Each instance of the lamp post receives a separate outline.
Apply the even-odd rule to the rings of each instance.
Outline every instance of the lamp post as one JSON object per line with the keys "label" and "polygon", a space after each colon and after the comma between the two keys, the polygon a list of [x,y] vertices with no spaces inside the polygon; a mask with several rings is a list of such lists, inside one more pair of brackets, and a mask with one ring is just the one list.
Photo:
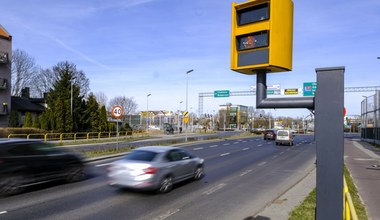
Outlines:
{"label": "lamp post", "polygon": [[73,76],[70,81],[71,87],[71,91],[70,89],[71,95],[71,101],[70,99],[71,107],[71,116],[73,119],[73,80],[77,79],[75,78],[77,77]]}
{"label": "lamp post", "polygon": [[147,108],[146,112],[147,110],[146,115],[146,130],[148,130],[148,124],[149,120],[148,115],[148,108],[149,110],[148,104],[149,96],[151,96],[151,94],[147,94]]}
{"label": "lamp post", "polygon": [[180,101],[179,104],[179,109],[177,117],[178,126],[178,130],[180,127],[180,119],[179,115],[181,111],[181,105],[183,102],[184,101]]}

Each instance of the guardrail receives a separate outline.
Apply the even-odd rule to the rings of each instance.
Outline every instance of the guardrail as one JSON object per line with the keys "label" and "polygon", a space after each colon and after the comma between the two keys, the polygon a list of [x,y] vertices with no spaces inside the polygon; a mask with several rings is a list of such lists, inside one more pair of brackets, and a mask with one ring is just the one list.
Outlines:
{"label": "guardrail", "polygon": [[82,141],[100,140],[111,139],[128,138],[139,137],[143,137],[148,135],[148,133],[144,132],[137,133],[125,132],[117,132],[119,133],[113,132],[79,132],[77,133],[47,133],[25,134],[10,134],[9,133],[8,138],[15,138],[36,139],[40,139],[44,141],[45,143],[48,141],[58,141],[61,143],[64,141],[75,141],[73,142]]}
{"label": "guardrail", "polygon": [[355,208],[353,204],[351,196],[348,190],[347,184],[345,178],[344,179],[344,192],[343,194],[344,204],[343,219],[346,220],[358,220],[358,219]]}

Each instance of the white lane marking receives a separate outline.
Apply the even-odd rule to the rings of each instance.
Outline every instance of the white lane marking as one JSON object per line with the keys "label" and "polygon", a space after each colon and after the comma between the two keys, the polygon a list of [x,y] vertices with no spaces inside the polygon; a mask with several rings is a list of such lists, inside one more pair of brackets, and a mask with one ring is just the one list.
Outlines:
{"label": "white lane marking", "polygon": [[280,155],[285,153],[286,152],[281,152]]}
{"label": "white lane marking", "polygon": [[6,211],[2,211],[1,210],[0,215],[2,214],[6,214],[8,212]]}
{"label": "white lane marking", "polygon": [[231,153],[225,153],[220,155],[222,158],[222,156],[226,156],[230,154]]}
{"label": "white lane marking", "polygon": [[248,141],[243,141],[241,142],[246,143]]}
{"label": "white lane marking", "polygon": [[372,161],[376,159],[372,158],[354,158],[354,160],[359,161]]}
{"label": "white lane marking", "polygon": [[259,145],[257,146],[259,147],[264,146],[261,144]]}
{"label": "white lane marking", "polygon": [[251,170],[247,170],[243,172],[240,174],[240,178],[241,177],[253,171]]}
{"label": "white lane marking", "polygon": [[244,148],[241,150],[246,151],[244,150],[249,150],[249,148]]}
{"label": "white lane marking", "polygon": [[259,163],[258,166],[262,166],[266,164],[267,162],[264,161],[264,162]]}
{"label": "white lane marking", "polygon": [[235,142],[232,144],[239,144],[239,142]]}
{"label": "white lane marking", "polygon": [[224,143],[226,144],[222,144],[225,146],[230,145],[229,143]]}
{"label": "white lane marking", "polygon": [[113,163],[106,163],[104,164],[99,164],[94,166],[99,167],[107,166]]}
{"label": "white lane marking", "polygon": [[212,146],[208,146],[211,148],[218,147],[218,145],[210,145]]}
{"label": "white lane marking", "polygon": [[226,186],[228,184],[222,183],[218,185],[214,187],[213,187],[210,189],[202,193],[204,195],[209,195],[217,191],[218,190],[219,190]]}
{"label": "white lane marking", "polygon": [[196,150],[194,151],[198,150],[202,150],[203,148],[204,147],[199,147],[197,148],[193,148],[193,150]]}
{"label": "white lane marking", "polygon": [[171,216],[180,211],[180,209],[173,209],[175,210],[171,209],[173,210],[168,210],[167,212],[162,215],[161,215],[157,217],[153,219],[155,220],[162,220],[167,218]]}
{"label": "white lane marking", "polygon": [[278,155],[276,155],[271,158],[274,159],[278,157]]}

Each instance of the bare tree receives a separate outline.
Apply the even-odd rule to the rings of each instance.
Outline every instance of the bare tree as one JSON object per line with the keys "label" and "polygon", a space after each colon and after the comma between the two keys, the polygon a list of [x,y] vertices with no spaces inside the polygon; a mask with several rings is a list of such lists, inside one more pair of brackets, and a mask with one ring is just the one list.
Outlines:
{"label": "bare tree", "polygon": [[107,103],[108,99],[106,95],[102,92],[96,92],[98,93],[94,93],[96,94],[94,95],[99,105],[99,106],[103,106],[107,107]]}
{"label": "bare tree", "polygon": [[37,72],[37,67],[35,63],[35,59],[28,54],[24,51],[18,49],[14,51],[13,50],[12,59],[12,90],[11,92],[13,96],[20,96],[21,94],[21,90],[26,87],[30,87],[32,84],[32,80],[35,76]]}
{"label": "bare tree", "polygon": [[123,110],[123,115],[125,115],[132,114],[136,112],[138,106],[134,99],[135,98],[130,97],[130,98],[123,96],[117,96],[119,97],[115,97],[109,101],[109,109],[111,109],[115,106],[121,106]]}
{"label": "bare tree", "polygon": [[34,86],[31,86],[31,94],[35,97],[43,97],[43,94],[49,92],[50,89],[53,88],[54,83],[59,79],[59,75],[54,72],[50,69],[46,69],[40,68],[39,71],[32,80]]}

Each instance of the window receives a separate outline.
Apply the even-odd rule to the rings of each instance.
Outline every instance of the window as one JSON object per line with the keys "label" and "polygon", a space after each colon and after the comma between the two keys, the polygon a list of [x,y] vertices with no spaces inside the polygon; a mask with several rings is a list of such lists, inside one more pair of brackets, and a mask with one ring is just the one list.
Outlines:
{"label": "window", "polygon": [[269,19],[269,4],[265,3],[267,4],[263,4],[248,8],[237,11],[237,19],[238,25],[242,25],[246,24],[260,21]]}
{"label": "window", "polygon": [[157,154],[156,152],[146,151],[140,150],[136,150],[134,151],[133,151],[125,157],[125,159],[130,160],[147,161],[153,161]]}
{"label": "window", "polygon": [[247,35],[245,35],[237,37],[237,49],[241,51],[242,50],[252,49],[254,48],[265,47],[269,45],[268,40],[268,31],[264,31],[260,32],[254,33]]}

